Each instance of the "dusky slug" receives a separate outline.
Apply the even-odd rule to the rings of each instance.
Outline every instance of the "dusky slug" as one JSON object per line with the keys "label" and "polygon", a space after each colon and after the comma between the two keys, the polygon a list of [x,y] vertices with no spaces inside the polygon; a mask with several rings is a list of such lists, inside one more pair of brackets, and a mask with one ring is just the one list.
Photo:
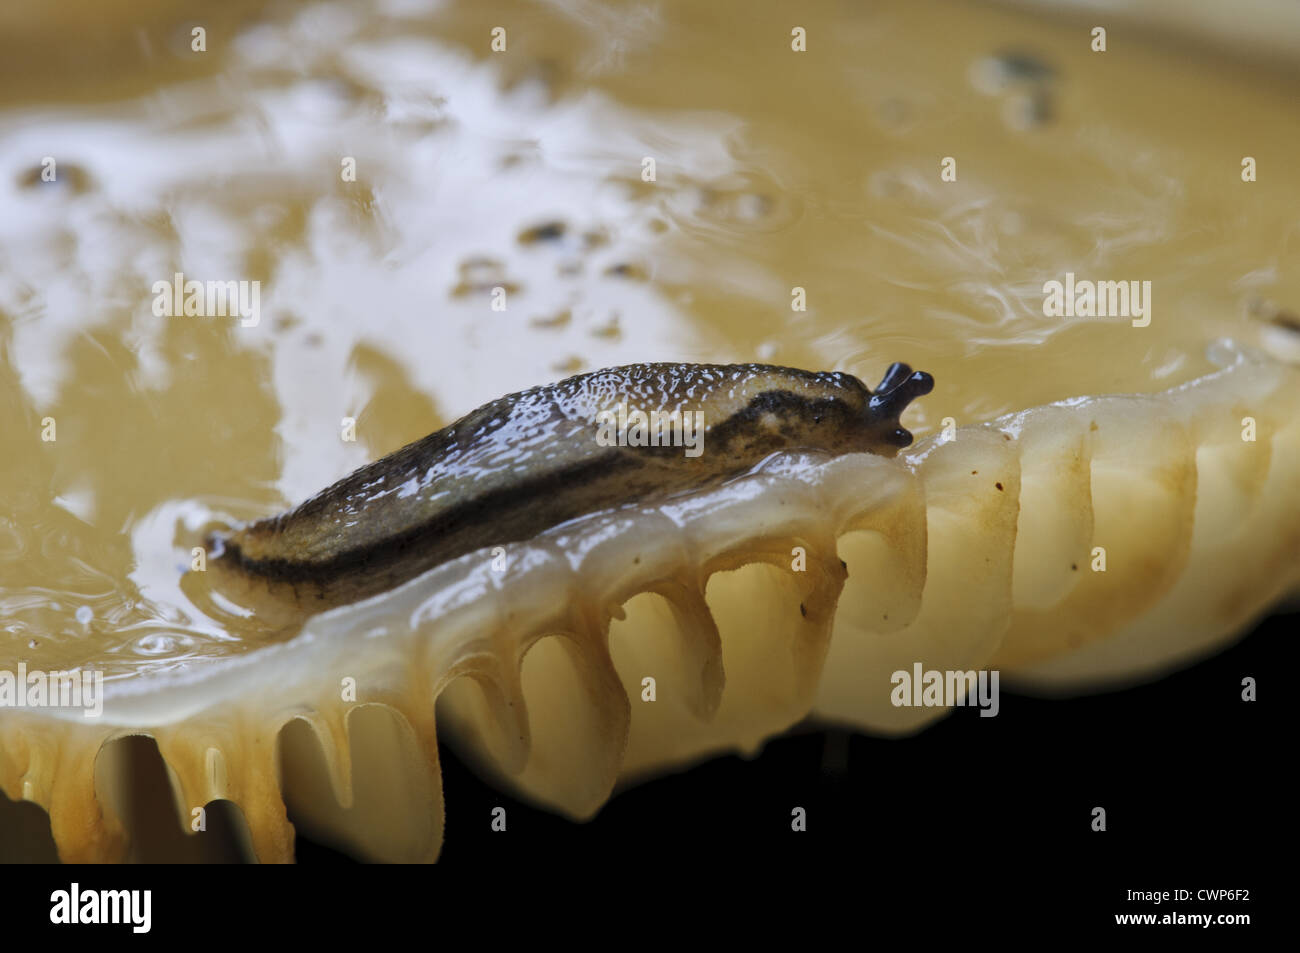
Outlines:
{"label": "dusky slug", "polygon": [[644,363],[604,369],[498,398],[451,424],[352,473],[290,511],[209,540],[217,569],[276,592],[286,591],[301,610],[318,611],[385,591],[439,564],[484,547],[524,540],[566,521],[615,506],[658,499],[708,486],[746,472],[776,451],[804,449],[840,454],[866,452],[892,457],[913,439],[898,421],[910,401],[931,391],[934,379],[901,363],[892,364],[874,393],[853,375],[755,364],[723,365]]}

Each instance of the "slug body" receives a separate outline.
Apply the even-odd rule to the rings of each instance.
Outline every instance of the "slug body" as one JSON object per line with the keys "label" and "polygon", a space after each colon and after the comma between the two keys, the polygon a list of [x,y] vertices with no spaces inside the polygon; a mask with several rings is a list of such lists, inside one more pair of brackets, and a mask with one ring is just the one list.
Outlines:
{"label": "slug body", "polygon": [[931,376],[894,363],[874,393],[852,375],[761,365],[702,365],[657,363],[622,366],[593,372],[497,399],[438,431],[360,469],[286,513],[250,524],[214,542],[214,567],[277,591],[287,588],[300,607],[314,612],[388,590],[438,564],[484,547],[527,539],[565,521],[620,505],[655,500],[708,486],[745,472],[776,451],[805,449],[837,454],[864,452],[893,456],[913,438],[898,422],[909,401],[932,390]]}

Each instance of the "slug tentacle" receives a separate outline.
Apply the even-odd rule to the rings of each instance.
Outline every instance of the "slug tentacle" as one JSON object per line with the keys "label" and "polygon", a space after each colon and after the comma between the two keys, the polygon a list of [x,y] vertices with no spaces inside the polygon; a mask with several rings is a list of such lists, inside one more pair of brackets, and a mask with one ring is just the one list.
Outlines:
{"label": "slug tentacle", "polygon": [[[901,414],[912,401],[931,392],[934,385],[933,377],[923,372],[913,372],[909,366],[903,363],[894,363],[888,370],[869,402],[870,413],[876,420],[897,422]],[[883,438],[895,446],[901,448],[910,446],[912,438],[910,432],[900,427],[896,427]]]}

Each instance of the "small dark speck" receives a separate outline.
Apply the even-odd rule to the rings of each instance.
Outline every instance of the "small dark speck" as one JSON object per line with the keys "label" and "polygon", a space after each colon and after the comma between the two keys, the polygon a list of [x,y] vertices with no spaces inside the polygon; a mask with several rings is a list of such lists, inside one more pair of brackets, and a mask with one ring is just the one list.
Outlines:
{"label": "small dark speck", "polygon": [[563,237],[567,229],[563,222],[552,221],[528,229],[521,233],[518,238],[519,243],[527,245],[543,241],[550,241],[557,240]]}
{"label": "small dark speck", "polygon": [[605,274],[609,276],[625,278],[641,281],[645,280],[648,276],[646,270],[642,267],[638,265],[629,263],[620,263],[606,269]]}
{"label": "small dark speck", "polygon": [[1041,82],[1054,76],[1055,70],[1043,59],[1033,54],[1017,50],[1003,50],[991,57],[988,66],[997,70],[1004,82],[1020,81]]}
{"label": "small dark speck", "polygon": [[1000,482],[996,482],[995,486],[997,490],[1001,491],[1005,488],[1003,488],[1003,484]]}
{"label": "small dark speck", "polygon": [[888,619],[888,614],[884,613],[882,617],[882,619],[887,621]]}
{"label": "small dark speck", "polygon": [[1078,568],[1076,563],[1072,563],[1071,567],[1073,571],[1077,571]]}
{"label": "small dark speck", "polygon": [[47,171],[47,166],[43,164],[32,167],[19,176],[18,183],[21,187],[31,189],[44,188],[80,194],[84,193],[92,187],[90,176],[81,168],[69,162],[57,162]]}
{"label": "small dark speck", "polygon": [[801,602],[800,607],[801,616],[806,618],[807,614],[805,605]]}
{"label": "small dark speck", "polygon": [[1010,434],[1004,433],[1002,438],[1006,441],[1010,441],[1012,438]]}
{"label": "small dark speck", "polygon": [[976,470],[972,470],[970,474],[975,475],[979,472]]}
{"label": "small dark speck", "polygon": [[529,320],[529,324],[534,327],[550,329],[563,327],[569,323],[573,313],[568,309],[564,309],[552,315],[546,316],[533,317]]}
{"label": "small dark speck", "polygon": [[841,558],[840,562],[841,566],[843,569],[847,569],[847,563],[843,560]]}

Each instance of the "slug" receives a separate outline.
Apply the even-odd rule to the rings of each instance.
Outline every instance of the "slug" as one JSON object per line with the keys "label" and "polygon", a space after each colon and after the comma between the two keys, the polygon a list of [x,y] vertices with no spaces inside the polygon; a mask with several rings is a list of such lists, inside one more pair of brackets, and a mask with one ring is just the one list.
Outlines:
{"label": "slug", "polygon": [[852,375],[755,364],[727,365],[647,363],[600,370],[499,398],[444,428],[358,470],[288,512],[209,539],[214,567],[273,591],[287,590],[301,609],[317,611],[383,592],[441,563],[484,547],[524,540],[568,520],[624,504],[646,502],[705,487],[746,472],[776,451],[806,449],[838,454],[867,452],[891,457],[913,440],[898,418],[912,400],[931,391],[934,379],[901,363],[892,364],[874,393]]}

